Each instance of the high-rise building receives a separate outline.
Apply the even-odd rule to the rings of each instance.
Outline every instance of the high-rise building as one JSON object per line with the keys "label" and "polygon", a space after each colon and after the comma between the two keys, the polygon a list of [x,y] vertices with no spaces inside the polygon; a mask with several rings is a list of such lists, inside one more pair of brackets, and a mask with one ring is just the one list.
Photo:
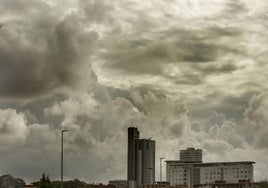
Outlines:
{"label": "high-rise building", "polygon": [[129,183],[129,187],[136,187],[147,184],[154,184],[155,180],[155,141],[150,139],[140,139],[139,136],[139,132],[137,128],[135,127],[129,127],[128,130],[128,158],[127,175],[127,179]]}
{"label": "high-rise building", "polygon": [[135,127],[129,127],[128,130],[128,158],[127,175],[127,180],[130,181],[137,181],[138,173],[138,168],[137,170],[138,164],[138,149],[139,133],[138,129]]}
{"label": "high-rise building", "polygon": [[155,141],[150,139],[140,139],[139,142],[139,165],[139,173],[140,177],[138,179],[138,184],[142,184],[145,185],[150,184],[154,184],[155,178]]}
{"label": "high-rise building", "polygon": [[180,161],[189,162],[198,162],[198,163],[202,162],[202,150],[200,149],[190,148],[185,149],[187,150],[180,150]]}

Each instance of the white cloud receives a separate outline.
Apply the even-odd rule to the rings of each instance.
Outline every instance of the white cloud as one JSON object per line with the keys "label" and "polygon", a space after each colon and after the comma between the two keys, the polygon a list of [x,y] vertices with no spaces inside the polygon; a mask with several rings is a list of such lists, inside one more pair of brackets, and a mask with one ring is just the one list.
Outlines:
{"label": "white cloud", "polygon": [[0,110],[0,147],[5,147],[3,148],[11,147],[15,145],[19,145],[25,142],[29,132],[27,125],[27,122],[25,116],[21,113],[17,113],[16,110],[12,109],[6,109],[4,110]]}

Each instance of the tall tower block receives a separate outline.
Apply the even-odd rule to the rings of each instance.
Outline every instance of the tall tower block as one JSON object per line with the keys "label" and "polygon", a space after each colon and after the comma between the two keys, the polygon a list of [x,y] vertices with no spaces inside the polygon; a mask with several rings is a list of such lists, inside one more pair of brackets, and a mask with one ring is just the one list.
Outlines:
{"label": "tall tower block", "polygon": [[128,130],[128,151],[127,158],[128,156],[127,174],[127,180],[130,181],[136,181],[138,178],[138,168],[137,170],[138,164],[138,154],[139,136],[139,132],[137,128],[135,127],[129,127]]}

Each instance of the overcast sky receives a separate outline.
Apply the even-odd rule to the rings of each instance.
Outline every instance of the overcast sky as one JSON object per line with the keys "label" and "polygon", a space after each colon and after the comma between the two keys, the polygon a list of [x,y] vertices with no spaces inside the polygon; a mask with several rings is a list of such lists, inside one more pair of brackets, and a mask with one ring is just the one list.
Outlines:
{"label": "overcast sky", "polygon": [[0,0],[0,175],[8,173],[24,179],[28,182],[39,180],[43,171],[55,180],[60,178],[60,133],[63,128],[70,131],[64,135],[65,172],[64,179],[78,178],[88,182],[106,182],[112,179],[126,179],[127,157],[127,127],[134,126],[139,128],[141,137],[152,137],[156,142],[156,178],[159,178],[159,156],[168,159],[178,159],[179,150],[191,147],[203,149],[203,160],[207,162],[240,161],[255,161],[254,180],[267,179],[268,163],[268,95],[267,91],[268,67],[268,2],[264,0],[82,0],[26,0]]}

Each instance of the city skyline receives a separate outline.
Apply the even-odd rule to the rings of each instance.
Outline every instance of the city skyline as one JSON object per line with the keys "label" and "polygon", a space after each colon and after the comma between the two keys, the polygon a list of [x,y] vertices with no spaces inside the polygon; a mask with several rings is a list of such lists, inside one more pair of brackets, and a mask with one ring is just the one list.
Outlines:
{"label": "city skyline", "polygon": [[[159,158],[165,156],[165,160],[179,159],[179,150],[190,147],[203,149],[203,162],[254,161],[254,181],[267,179],[268,163],[268,117],[267,56],[268,46],[267,1],[243,0],[158,0],[150,1],[128,0],[123,1],[97,0],[26,0],[0,0],[0,174],[11,174],[28,182],[38,180],[43,172],[49,175],[52,180],[60,180],[61,130],[67,129],[68,133],[64,134],[64,179],[78,178],[87,182],[107,182],[112,179],[127,179],[127,127],[137,127],[142,134],[156,141],[155,156],[155,179],[159,181]],[[163,167],[163,180],[165,174]]]}

